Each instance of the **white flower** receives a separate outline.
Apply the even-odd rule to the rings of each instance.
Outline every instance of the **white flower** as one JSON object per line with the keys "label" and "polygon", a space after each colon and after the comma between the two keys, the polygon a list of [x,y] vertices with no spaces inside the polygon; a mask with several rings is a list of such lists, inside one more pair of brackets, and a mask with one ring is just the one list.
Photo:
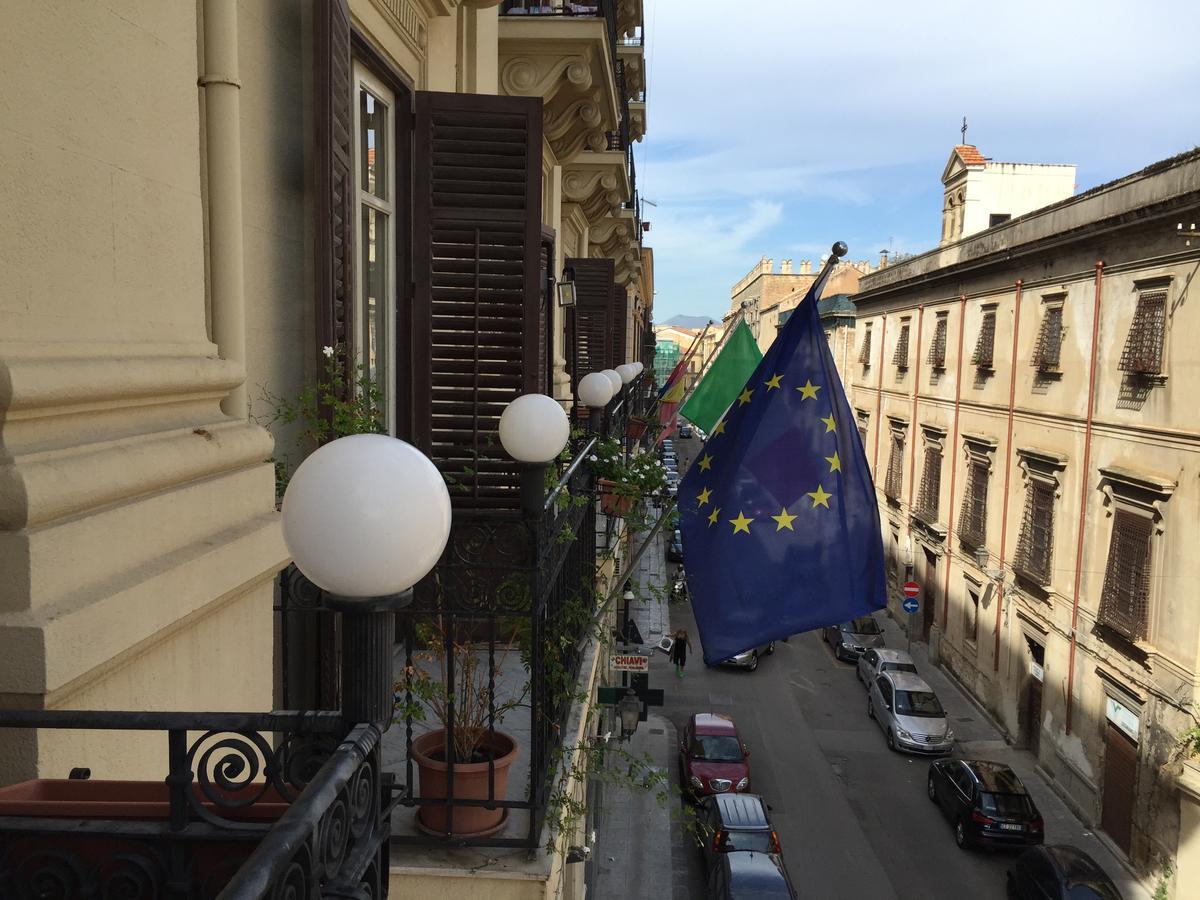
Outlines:
{"label": "white flower", "polygon": [[589,461],[597,461],[597,455],[593,454],[589,456]]}
{"label": "white flower", "polygon": [[332,346],[325,346],[322,351],[324,356],[327,358],[333,357],[335,351]]}

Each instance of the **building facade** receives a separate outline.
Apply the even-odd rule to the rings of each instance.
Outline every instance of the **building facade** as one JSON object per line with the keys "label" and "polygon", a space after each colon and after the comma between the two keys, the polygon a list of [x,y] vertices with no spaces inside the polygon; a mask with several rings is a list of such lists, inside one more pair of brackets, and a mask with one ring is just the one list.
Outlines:
{"label": "building facade", "polygon": [[[1200,607],[1195,603],[1200,485],[1200,421],[1192,398],[1200,388],[1200,357],[1189,336],[1200,332],[1195,296],[1200,249],[1178,232],[1200,217],[1200,153],[1191,152],[866,276],[861,280],[849,393],[879,494],[893,614],[911,625],[1014,740],[1034,751],[1058,791],[1148,878],[1178,856],[1181,802],[1191,804],[1175,787],[1180,736],[1192,725],[1200,645]],[[911,618],[900,613],[901,583],[908,577],[921,584],[922,612]]]}
{"label": "building facade", "polygon": [[[379,387],[386,432],[416,444],[483,503],[510,504],[518,477],[511,461],[484,459],[504,403],[523,392],[544,391],[568,405],[582,373],[649,356],[654,274],[639,218],[632,146],[646,131],[642,0],[536,5],[510,0],[203,0],[190,4],[136,4],[124,11],[88,5],[62,15],[39,3],[19,2],[0,33],[6,133],[0,144],[0,199],[13,214],[0,223],[0,500],[0,705],[9,709],[271,710],[283,692],[276,612],[278,574],[290,562],[279,529],[274,460],[298,461],[306,451],[297,429],[274,422],[278,397],[293,397],[325,369],[328,347],[344,352]],[[8,783],[88,765],[99,779],[161,777],[166,762],[156,736],[4,729],[0,736],[0,781]],[[505,896],[581,896],[583,883],[558,860],[547,876]],[[554,285],[565,278],[576,282],[578,305],[559,308]],[[596,665],[581,677],[606,678]]]}

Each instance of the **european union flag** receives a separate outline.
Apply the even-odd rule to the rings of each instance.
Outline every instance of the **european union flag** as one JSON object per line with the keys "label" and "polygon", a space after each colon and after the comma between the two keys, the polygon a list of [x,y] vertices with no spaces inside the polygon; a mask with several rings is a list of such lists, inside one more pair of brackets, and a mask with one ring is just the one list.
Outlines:
{"label": "european union flag", "polygon": [[766,642],[846,620],[885,607],[886,591],[881,532],[875,491],[858,431],[820,324],[817,302],[825,277],[820,278],[802,300],[723,419],[716,426],[679,487],[678,496],[686,573],[706,662],[711,665]]}

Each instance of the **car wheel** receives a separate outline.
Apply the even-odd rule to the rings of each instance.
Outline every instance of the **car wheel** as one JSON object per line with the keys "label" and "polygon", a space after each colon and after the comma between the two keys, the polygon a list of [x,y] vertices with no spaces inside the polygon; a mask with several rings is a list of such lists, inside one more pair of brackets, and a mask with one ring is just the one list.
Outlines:
{"label": "car wheel", "polygon": [[867,714],[869,718],[874,719],[875,717],[872,698],[869,695],[867,706]]}
{"label": "car wheel", "polygon": [[964,821],[960,818],[955,825],[955,844],[961,849],[967,849],[968,845],[968,841]]}
{"label": "car wheel", "polygon": [[766,652],[768,655],[772,655],[775,651],[775,643],[776,642],[772,641],[767,645]]}
{"label": "car wheel", "polygon": [[927,794],[930,801],[936,804],[937,802],[937,792],[933,776],[932,774],[928,776],[927,783]]}
{"label": "car wheel", "polygon": [[754,651],[747,667],[750,672],[754,671],[758,668],[759,658],[757,652],[758,651]]}
{"label": "car wheel", "polygon": [[888,749],[894,751],[897,749],[895,742],[893,733],[890,727],[887,732],[886,739]]}

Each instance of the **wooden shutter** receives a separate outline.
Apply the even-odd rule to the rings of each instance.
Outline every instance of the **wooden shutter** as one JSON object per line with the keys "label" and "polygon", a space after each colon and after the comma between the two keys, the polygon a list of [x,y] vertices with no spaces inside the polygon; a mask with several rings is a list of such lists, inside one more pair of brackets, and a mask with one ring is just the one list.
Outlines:
{"label": "wooden shutter", "polygon": [[910,325],[906,323],[901,325],[901,330],[893,358],[894,365],[901,369],[906,369],[909,364],[909,347]]}
{"label": "wooden shutter", "polygon": [[609,368],[614,368],[628,362],[626,344],[628,295],[625,286],[615,283],[612,285],[611,302],[611,336],[609,355]]}
{"label": "wooden shutter", "polygon": [[904,446],[904,437],[898,433],[893,432],[887,474],[885,482],[885,495],[894,500],[898,500],[902,489]]}
{"label": "wooden shutter", "polygon": [[1021,529],[1014,564],[1038,584],[1048,585],[1051,581],[1053,541],[1053,519],[1054,485],[1033,479],[1028,485]]}
{"label": "wooden shutter", "polygon": [[539,255],[539,291],[538,348],[539,358],[537,362],[538,385],[536,391],[553,397],[553,341],[556,304],[554,268],[555,255],[555,232],[551,229],[543,229]]}
{"label": "wooden shutter", "polygon": [[980,461],[970,461],[968,468],[967,483],[960,512],[959,534],[963,542],[976,547],[984,545],[986,540],[986,507],[989,469],[987,463]]}
{"label": "wooden shutter", "polygon": [[417,445],[435,460],[449,480],[456,510],[519,510],[519,467],[501,448],[497,435],[499,415],[513,398],[538,389],[541,226],[541,100],[536,98],[417,92],[414,128],[413,353],[415,420],[414,435]]}
{"label": "wooden shutter", "polygon": [[320,0],[315,4],[313,62],[315,146],[314,164],[315,243],[314,262],[316,343],[314,350],[319,372],[324,365],[323,346],[346,345],[353,294],[353,227],[355,192],[352,173],[353,112],[352,95],[351,30],[346,0]]}
{"label": "wooden shutter", "polygon": [[937,521],[938,512],[940,501],[940,477],[942,465],[942,455],[940,447],[931,444],[926,446],[923,471],[918,500],[917,514],[926,521],[932,523]]}
{"label": "wooden shutter", "polygon": [[612,345],[611,314],[614,272],[614,260],[605,258],[575,258],[566,260],[565,266],[574,270],[577,302],[575,309],[576,361],[576,379],[591,372],[611,368]]}
{"label": "wooden shutter", "polygon": [[948,321],[947,314],[943,313],[937,316],[934,335],[931,345],[928,361],[933,369],[944,369],[946,357]]}
{"label": "wooden shutter", "polygon": [[996,320],[996,313],[992,311],[986,311],[983,316],[980,331],[972,360],[973,364],[980,368],[991,369],[993,365],[994,343]]}
{"label": "wooden shutter", "polygon": [[871,344],[872,330],[869,324],[865,328],[863,339],[860,347],[859,358],[859,362],[863,365],[868,367],[871,363]]}
{"label": "wooden shutter", "polygon": [[1117,509],[1114,514],[1111,538],[1099,611],[1099,622],[1132,640],[1141,640],[1146,636],[1149,615],[1151,519],[1122,509]]}
{"label": "wooden shutter", "polygon": [[1054,371],[1059,369],[1063,326],[1063,307],[1059,305],[1045,308],[1032,361],[1033,365],[1041,371]]}
{"label": "wooden shutter", "polygon": [[1162,373],[1166,324],[1167,291],[1148,291],[1139,295],[1135,315],[1128,334],[1119,365],[1119,370],[1140,375],[1157,375]]}

